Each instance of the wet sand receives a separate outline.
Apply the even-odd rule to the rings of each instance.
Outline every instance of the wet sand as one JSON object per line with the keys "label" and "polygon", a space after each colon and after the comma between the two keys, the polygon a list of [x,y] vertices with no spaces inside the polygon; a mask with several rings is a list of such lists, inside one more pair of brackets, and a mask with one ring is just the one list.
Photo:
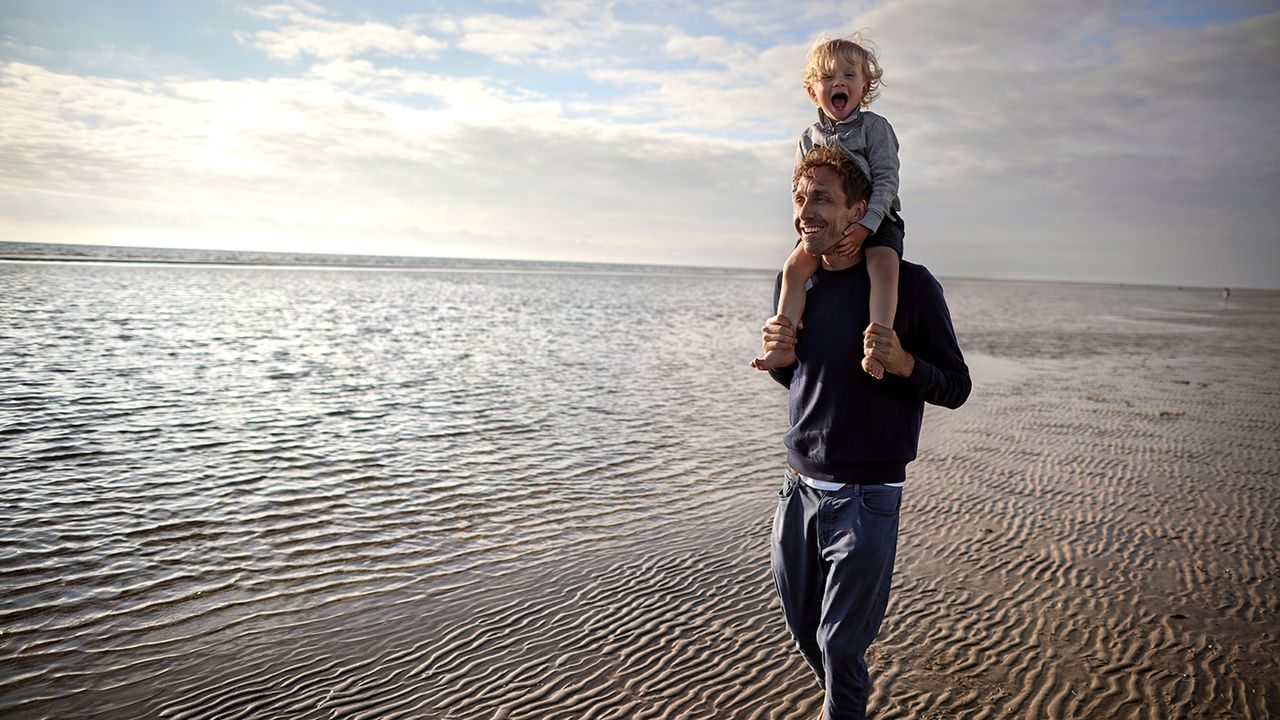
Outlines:
{"label": "wet sand", "polygon": [[[890,616],[869,658],[877,682],[870,706],[876,718],[1266,718],[1280,716],[1279,653],[1275,620],[1280,603],[1280,337],[1272,295],[1266,308],[1112,321],[1075,339],[1056,331],[969,332],[968,346],[1001,352],[969,351],[976,384],[972,400],[959,413],[929,408],[920,458],[910,469]],[[474,627],[457,630],[434,674],[429,716],[457,718],[814,718],[821,696],[782,628],[768,573],[767,540],[776,484],[769,469],[745,479],[744,493],[710,493],[700,523],[658,536],[635,535],[633,556],[612,558],[608,569],[582,565],[582,578],[550,585],[537,579],[477,605]],[[1071,358],[1045,358],[1057,346],[1074,348]]]}

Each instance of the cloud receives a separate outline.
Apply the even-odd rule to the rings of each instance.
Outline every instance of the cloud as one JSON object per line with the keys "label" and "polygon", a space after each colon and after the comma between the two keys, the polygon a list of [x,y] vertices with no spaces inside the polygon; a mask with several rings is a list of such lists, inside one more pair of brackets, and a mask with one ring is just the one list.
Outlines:
{"label": "cloud", "polygon": [[574,23],[560,18],[512,18],[494,15],[466,18],[458,24],[461,36],[457,44],[460,49],[492,57],[502,62],[516,64],[557,57],[568,48],[588,43],[585,36]]}
{"label": "cloud", "polygon": [[[244,236],[350,239],[376,234],[403,247],[408,238],[434,237],[435,246],[417,248],[421,253],[456,255],[491,247],[524,257],[566,256],[563,246],[596,260],[644,261],[657,248],[715,265],[754,256],[762,263],[780,260],[785,242],[763,248],[754,238],[785,235],[786,198],[765,168],[785,164],[785,153],[741,148],[729,142],[564,117],[557,102],[512,99],[499,87],[476,81],[350,63],[321,66],[304,78],[263,81],[214,81],[171,78],[146,82],[75,76],[15,63],[0,67],[0,128],[10,140],[0,150],[8,196],[33,209],[32,221],[65,211],[54,210],[73,196],[83,222],[118,228],[127,216],[137,227],[210,230],[223,224]],[[429,95],[437,104],[415,110],[396,100],[410,94]],[[439,244],[450,236],[472,238],[467,244]]]}
{"label": "cloud", "polygon": [[1129,279],[1149,269],[1161,281],[1193,282],[1207,271],[1257,277],[1276,268],[1275,231],[1280,215],[1271,197],[1280,172],[1280,101],[1271,90],[1280,71],[1280,14],[1237,9],[1211,22],[1169,22],[1167,8],[1119,8],[1102,0],[1052,1],[1031,6],[1007,0],[958,7],[932,0],[897,0],[839,12],[833,4],[717,3],[704,10],[681,4],[527,4],[521,18],[455,9],[444,15],[350,20],[303,2],[257,8],[251,18],[267,27],[238,35],[248,53],[295,64],[246,77],[215,80],[152,73],[139,78],[54,70],[40,60],[0,65],[0,215],[34,225],[73,216],[81,223],[162,236],[165,226],[213,236],[223,225],[245,238],[341,243],[343,238],[427,254],[503,254],[524,257],[773,266],[789,250],[788,183],[795,138],[815,114],[798,79],[813,36],[863,31],[877,43],[887,74],[884,96],[872,109],[890,118],[901,140],[908,256],[943,274]]}
{"label": "cloud", "polygon": [[251,10],[258,17],[283,23],[279,30],[263,30],[252,34],[240,33],[242,42],[250,42],[276,59],[292,62],[306,56],[327,60],[344,59],[370,53],[401,57],[434,57],[447,46],[439,40],[422,34],[413,26],[400,27],[378,22],[353,23],[323,19],[324,9],[308,2],[294,5],[274,5]]}
{"label": "cloud", "polygon": [[[959,228],[998,232],[1013,248],[1035,234],[1044,238],[1031,249],[1097,241],[1092,258],[1114,255],[1140,236],[1153,253],[1178,253],[1207,235],[1226,234],[1235,252],[1256,253],[1277,215],[1273,205],[1262,197],[1275,182],[1280,156],[1280,131],[1267,118],[1280,109],[1271,88],[1280,69],[1280,15],[1275,14],[1218,25],[1170,27],[1127,19],[1105,3],[996,3],[952,8],[923,2],[902,2],[883,6],[859,19],[872,26],[887,71],[884,98],[873,108],[891,119],[902,141],[905,210],[929,232],[909,234],[919,249],[955,241]],[[965,204],[948,203],[955,229],[938,219],[936,198],[945,193],[971,195]]]}
{"label": "cloud", "polygon": [[623,22],[615,18],[613,6],[571,2],[532,3],[529,13],[518,16],[487,13],[434,19],[433,27],[457,36],[456,47],[511,65],[531,65],[562,70],[583,69],[621,61],[634,55],[633,47],[650,45],[661,30],[659,26],[644,22]]}
{"label": "cloud", "polygon": [[731,0],[710,5],[707,9],[707,13],[725,26],[741,34],[772,38],[792,36],[796,34],[807,36],[815,34],[809,28],[817,27],[821,30],[840,24],[841,19],[855,17],[866,12],[875,3],[865,2],[832,1],[797,3],[779,3],[766,0]]}

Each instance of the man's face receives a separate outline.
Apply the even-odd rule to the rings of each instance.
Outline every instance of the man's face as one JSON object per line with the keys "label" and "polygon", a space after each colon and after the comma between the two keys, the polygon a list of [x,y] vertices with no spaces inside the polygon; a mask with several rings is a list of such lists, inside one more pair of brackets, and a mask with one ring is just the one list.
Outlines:
{"label": "man's face", "polygon": [[833,67],[816,78],[807,87],[810,97],[828,117],[837,122],[848,118],[859,105],[869,88],[861,63],[853,63],[842,56],[837,56]]}
{"label": "man's face", "polygon": [[805,252],[813,257],[825,254],[843,238],[845,228],[862,217],[866,207],[866,200],[859,200],[850,208],[839,177],[830,167],[817,167],[801,176],[793,195],[793,219]]}

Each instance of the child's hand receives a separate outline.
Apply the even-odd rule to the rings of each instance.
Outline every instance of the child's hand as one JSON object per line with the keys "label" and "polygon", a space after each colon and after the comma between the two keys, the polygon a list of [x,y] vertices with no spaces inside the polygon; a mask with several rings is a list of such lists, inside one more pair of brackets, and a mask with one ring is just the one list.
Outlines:
{"label": "child's hand", "polygon": [[832,247],[832,254],[839,257],[850,257],[857,254],[870,232],[865,226],[854,222],[845,228],[842,240]]}

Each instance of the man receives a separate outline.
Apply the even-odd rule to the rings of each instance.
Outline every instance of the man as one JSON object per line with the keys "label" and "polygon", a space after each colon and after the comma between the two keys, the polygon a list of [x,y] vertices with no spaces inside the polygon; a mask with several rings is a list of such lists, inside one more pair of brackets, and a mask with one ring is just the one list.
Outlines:
{"label": "man", "polygon": [[[915,458],[924,402],[955,408],[967,399],[972,383],[956,339],[940,285],[924,267],[904,261],[900,264],[897,313],[893,328],[869,322],[869,279],[860,247],[846,257],[834,252],[846,228],[863,216],[870,193],[870,183],[850,159],[837,149],[816,148],[797,169],[793,179],[793,220],[806,252],[821,257],[822,265],[810,282],[799,337],[784,316],[771,317],[762,330],[765,351],[781,345],[795,350],[797,362],[769,373],[789,390],[791,427],[783,438],[788,451],[788,466],[772,533],[772,568],[788,628],[825,691],[825,720],[864,719],[871,684],[864,655],[879,629],[886,610],[896,550],[899,509],[906,464]],[[887,371],[878,381],[860,370],[863,356],[876,358]]]}

